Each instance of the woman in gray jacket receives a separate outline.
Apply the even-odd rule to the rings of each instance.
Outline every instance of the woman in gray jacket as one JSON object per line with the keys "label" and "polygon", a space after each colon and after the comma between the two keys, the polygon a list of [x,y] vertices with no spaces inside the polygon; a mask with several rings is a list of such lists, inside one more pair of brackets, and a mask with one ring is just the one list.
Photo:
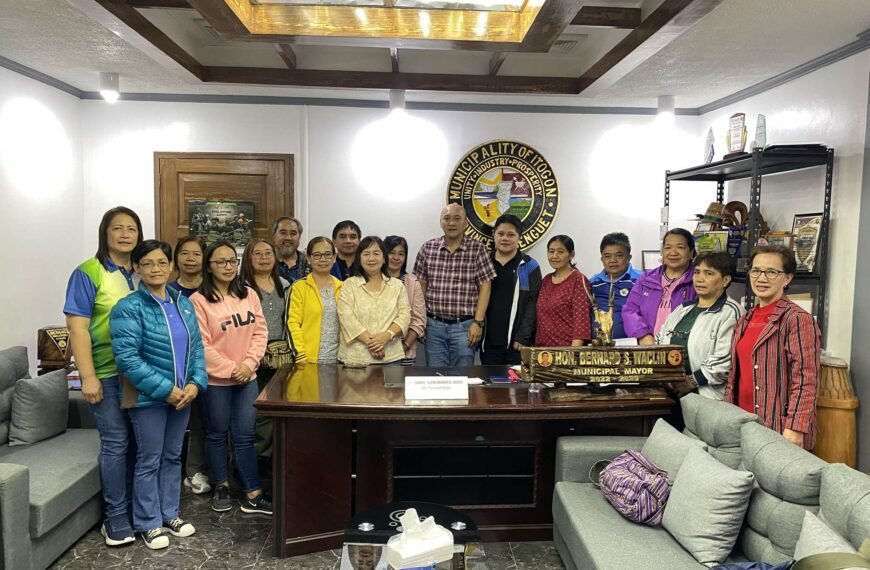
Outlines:
{"label": "woman in gray jacket", "polygon": [[687,375],[692,376],[702,396],[722,400],[731,365],[731,343],[736,323],[744,311],[739,304],[727,296],[726,290],[732,281],[735,271],[734,259],[726,252],[709,252],[697,256],[693,277],[693,283],[699,297],[682,305],[669,315],[656,337],[657,344],[672,344],[684,346],[688,355],[685,361]]}

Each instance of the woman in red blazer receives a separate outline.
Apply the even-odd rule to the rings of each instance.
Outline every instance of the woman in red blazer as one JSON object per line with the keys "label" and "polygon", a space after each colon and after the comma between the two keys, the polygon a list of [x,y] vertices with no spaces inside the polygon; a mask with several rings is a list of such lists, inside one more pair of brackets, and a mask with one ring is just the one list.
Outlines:
{"label": "woman in red blazer", "polygon": [[739,320],[736,326],[731,349],[733,366],[730,373],[724,400],[758,415],[766,426],[780,433],[791,442],[806,449],[812,449],[817,431],[816,412],[816,398],[820,366],[820,331],[812,316],[785,297],[785,290],[794,277],[796,263],[793,253],[788,249],[778,246],[760,246],[751,253],[749,273],[750,283],[758,304]]}

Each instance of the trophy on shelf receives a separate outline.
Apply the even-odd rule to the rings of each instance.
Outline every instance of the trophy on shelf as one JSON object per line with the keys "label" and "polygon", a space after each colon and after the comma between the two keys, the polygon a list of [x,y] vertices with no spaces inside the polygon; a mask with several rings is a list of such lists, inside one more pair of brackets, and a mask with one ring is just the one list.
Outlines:
{"label": "trophy on shelf", "polygon": [[764,148],[766,145],[766,118],[764,114],[759,114],[757,118],[756,126],[755,139],[753,143],[753,148]]}
{"label": "trophy on shelf", "polygon": [[706,137],[704,155],[704,164],[709,164],[713,162],[714,154],[714,135],[712,127],[709,129]]}
{"label": "trophy on shelf", "polygon": [[736,113],[730,117],[729,124],[729,128],[726,137],[726,145],[728,149],[728,154],[722,158],[727,159],[743,154],[747,139],[747,130],[745,124],[745,113]]}

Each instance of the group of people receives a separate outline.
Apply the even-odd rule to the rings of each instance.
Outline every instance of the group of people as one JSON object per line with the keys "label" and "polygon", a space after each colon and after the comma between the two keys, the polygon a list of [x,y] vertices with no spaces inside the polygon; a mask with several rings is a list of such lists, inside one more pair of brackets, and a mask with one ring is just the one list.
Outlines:
{"label": "group of people", "polygon": [[[151,549],[167,547],[169,536],[191,536],[195,528],[179,517],[182,436],[190,423],[191,439],[185,484],[198,494],[213,489],[212,508],[219,513],[233,508],[228,476],[229,437],[240,488],[243,513],[272,514],[271,499],[262,489],[258,459],[270,453],[271,429],[252,407],[256,396],[275,371],[263,364],[270,341],[285,339],[297,364],[398,365],[414,363],[421,343],[428,367],[473,366],[478,350],[482,364],[516,365],[523,346],[582,347],[601,329],[614,339],[635,339],[638,345],[674,344],[686,347],[685,371],[702,395],[738,404],[797,445],[811,449],[816,433],[815,396],[820,364],[820,334],[814,318],[784,296],[796,270],[794,255],[786,248],[763,246],[752,251],[747,278],[759,303],[747,313],[725,292],[736,276],[735,261],[725,252],[696,255],[693,235],[677,228],[663,236],[661,266],[642,273],[631,267],[631,243],[624,233],[610,233],[599,244],[603,270],[588,279],[574,264],[574,240],[561,234],[547,241],[548,275],[536,260],[519,250],[523,223],[510,213],[494,221],[492,251],[465,235],[468,222],[463,208],[451,203],[440,214],[442,235],[424,242],[408,272],[408,241],[399,236],[366,236],[351,219],[337,223],[330,237],[316,236],[301,249],[303,226],[297,218],[280,217],[271,224],[272,239],[251,239],[239,261],[231,243],[219,240],[206,246],[199,237],[183,237],[173,250],[164,242],[143,239],[139,216],[123,206],[108,211],[100,224],[98,254],[80,265],[70,277],[64,310],[85,398],[90,404],[102,439],[99,460],[106,510],[103,532],[108,545],[132,543],[136,530]],[[131,498],[127,491],[129,465],[133,466]]]}

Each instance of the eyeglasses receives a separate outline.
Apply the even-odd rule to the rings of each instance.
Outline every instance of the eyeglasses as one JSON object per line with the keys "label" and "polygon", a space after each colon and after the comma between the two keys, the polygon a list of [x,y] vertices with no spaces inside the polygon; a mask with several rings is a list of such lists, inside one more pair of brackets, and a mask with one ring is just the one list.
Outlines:
{"label": "eyeglasses", "polygon": [[238,265],[239,261],[235,258],[231,258],[233,259],[215,260],[210,261],[210,263],[214,263],[217,267],[221,268],[225,268],[228,266],[234,267]]}
{"label": "eyeglasses", "polygon": [[753,268],[748,271],[750,277],[753,279],[758,279],[763,273],[768,280],[774,280],[780,275],[785,273],[785,271],[775,270],[777,269],[768,269],[764,270],[757,268]]}
{"label": "eyeglasses", "polygon": [[162,271],[168,270],[170,263],[165,260],[157,262],[147,261],[140,262],[139,265],[140,269],[148,271],[155,267]]}
{"label": "eyeglasses", "polygon": [[309,255],[314,260],[327,260],[333,258],[334,254],[331,252],[316,252]]}
{"label": "eyeglasses", "polygon": [[274,255],[272,251],[266,251],[262,252],[254,252],[252,255],[257,258],[266,259],[274,257]]}

